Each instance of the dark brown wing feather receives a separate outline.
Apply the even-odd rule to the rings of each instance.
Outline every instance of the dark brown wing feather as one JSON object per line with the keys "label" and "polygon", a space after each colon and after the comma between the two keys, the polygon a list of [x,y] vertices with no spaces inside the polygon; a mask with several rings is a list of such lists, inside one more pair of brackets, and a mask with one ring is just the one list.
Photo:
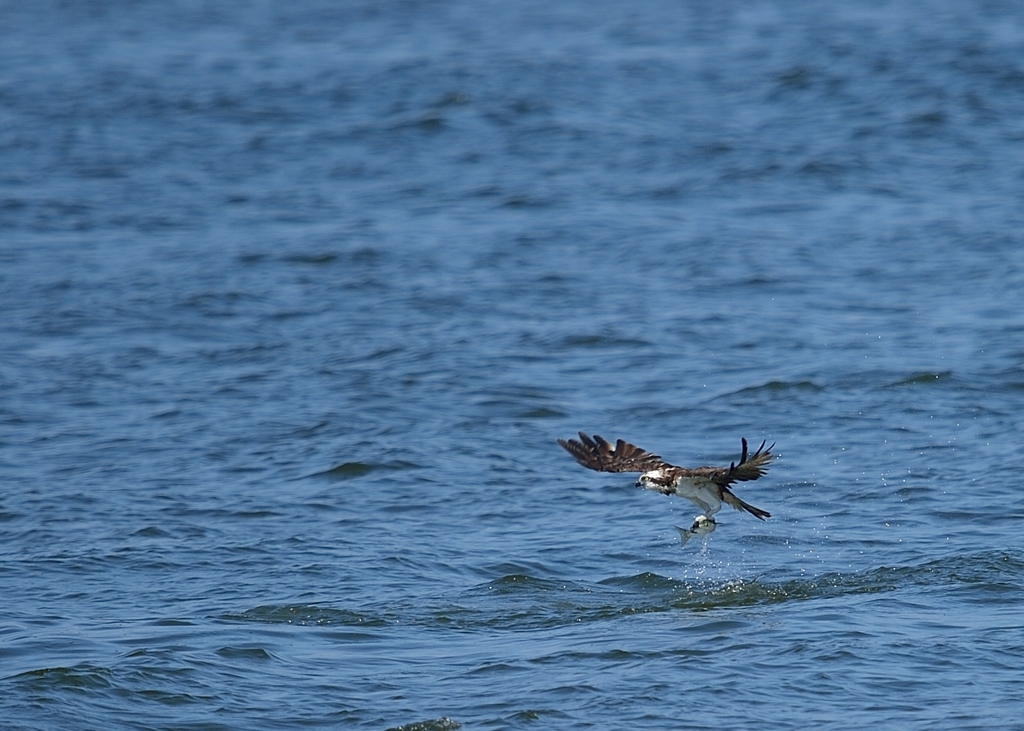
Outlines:
{"label": "dark brown wing feather", "polygon": [[742,450],[740,462],[731,463],[730,468],[701,467],[694,469],[677,468],[677,472],[686,477],[705,477],[720,486],[723,501],[738,510],[745,511],[761,520],[772,516],[769,512],[747,503],[736,496],[728,487],[736,482],[756,480],[765,474],[774,455],[770,452],[774,444],[766,448],[764,441],[753,454],[748,455],[748,445],[746,439],[742,439]]}
{"label": "dark brown wing feather", "polygon": [[765,474],[774,456],[771,451],[775,444],[765,448],[766,441],[752,454],[748,454],[748,445],[745,437],[742,441],[742,450],[740,462],[732,462],[729,468],[701,467],[684,471],[686,476],[696,476],[708,478],[724,489],[736,482],[756,480]]}
{"label": "dark brown wing feather", "polygon": [[765,448],[766,441],[762,441],[762,443],[754,453],[748,457],[748,446],[745,437],[742,441],[742,452],[740,462],[731,464],[726,477],[727,481],[725,485],[731,484],[738,481],[748,481],[755,480],[766,474],[767,469],[774,457],[771,451],[775,444]]}
{"label": "dark brown wing feather", "polygon": [[614,447],[600,436],[596,435],[592,438],[580,431],[580,441],[558,439],[558,443],[564,448],[583,466],[593,470],[605,472],[645,472],[669,465],[659,456],[648,452],[619,438]]}

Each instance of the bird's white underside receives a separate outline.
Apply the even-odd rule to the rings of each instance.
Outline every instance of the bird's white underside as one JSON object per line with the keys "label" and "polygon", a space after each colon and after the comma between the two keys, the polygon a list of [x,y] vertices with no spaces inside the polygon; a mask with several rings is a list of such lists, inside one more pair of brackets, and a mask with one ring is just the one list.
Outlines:
{"label": "bird's white underside", "polygon": [[[719,488],[714,482],[705,478],[679,477],[672,486],[673,494],[688,499],[704,511],[705,516],[711,517],[721,509],[722,504],[719,494]],[[655,470],[643,474],[638,483],[642,488],[661,491],[665,488],[654,481],[664,479],[664,474],[662,470]]]}

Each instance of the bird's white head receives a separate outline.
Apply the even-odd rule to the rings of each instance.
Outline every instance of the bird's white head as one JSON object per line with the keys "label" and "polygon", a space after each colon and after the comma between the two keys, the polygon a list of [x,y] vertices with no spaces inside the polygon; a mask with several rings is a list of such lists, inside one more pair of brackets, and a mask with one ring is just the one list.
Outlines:
{"label": "bird's white head", "polygon": [[663,481],[664,476],[661,470],[651,470],[641,475],[636,482],[636,487],[648,489],[661,489],[662,485],[659,481]]}

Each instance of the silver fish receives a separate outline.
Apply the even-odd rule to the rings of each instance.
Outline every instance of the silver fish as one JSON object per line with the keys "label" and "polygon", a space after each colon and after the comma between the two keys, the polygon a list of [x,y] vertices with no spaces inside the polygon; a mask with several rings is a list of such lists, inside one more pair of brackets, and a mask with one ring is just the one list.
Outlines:
{"label": "silver fish", "polygon": [[682,545],[686,545],[687,541],[695,536],[705,536],[713,532],[717,528],[717,524],[713,517],[708,517],[700,514],[695,520],[691,527],[688,530],[678,526],[674,526],[681,536]]}

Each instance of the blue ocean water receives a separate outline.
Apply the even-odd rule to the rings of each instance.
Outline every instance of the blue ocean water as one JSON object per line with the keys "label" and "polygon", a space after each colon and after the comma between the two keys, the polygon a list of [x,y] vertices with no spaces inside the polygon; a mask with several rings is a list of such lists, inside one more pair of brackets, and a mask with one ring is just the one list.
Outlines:
{"label": "blue ocean water", "polygon": [[[1020,440],[1024,423],[1024,22],[1015,4],[995,2],[434,2],[110,2],[0,3],[0,724],[4,730],[353,728],[370,729],[1024,729],[1024,561]],[[632,487],[635,476],[586,472],[555,443],[580,431],[629,440],[685,466],[737,460],[741,440],[776,442],[777,459],[764,479],[736,487],[741,498],[773,513],[766,523],[725,508],[714,535],[681,546],[674,525],[690,525],[696,506]]]}

